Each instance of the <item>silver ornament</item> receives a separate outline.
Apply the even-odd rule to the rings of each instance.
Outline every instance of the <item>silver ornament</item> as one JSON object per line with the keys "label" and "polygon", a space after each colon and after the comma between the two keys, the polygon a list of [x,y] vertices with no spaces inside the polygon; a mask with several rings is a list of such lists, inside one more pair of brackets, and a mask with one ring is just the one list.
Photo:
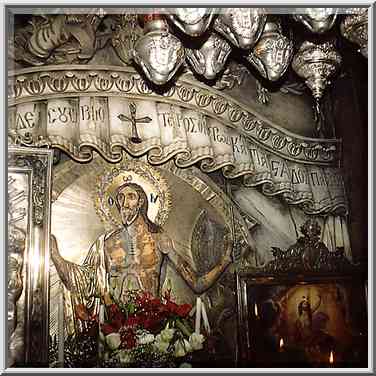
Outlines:
{"label": "silver ornament", "polygon": [[341,34],[350,41],[357,44],[360,48],[359,51],[364,57],[368,58],[368,8],[351,8],[351,14],[345,17],[340,26]]}
{"label": "silver ornament", "polygon": [[202,35],[206,31],[210,24],[216,11],[216,8],[175,8],[169,9],[165,9],[166,13],[166,17],[177,27],[182,31],[187,34],[193,37]]}
{"label": "silver ornament", "polygon": [[161,20],[154,20],[148,22],[145,26],[144,35],[137,40],[134,50],[133,55],[134,60],[143,70],[149,80],[158,85],[162,85],[168,82],[173,76],[185,60],[185,51],[183,46],[178,38],[170,34],[165,21]]}
{"label": "silver ornament", "polygon": [[315,102],[315,116],[317,124],[317,130],[319,134],[321,134],[324,121],[320,106],[320,101],[327,86],[331,84],[329,78],[337,72],[342,62],[342,58],[332,44],[328,42],[321,44],[315,44],[311,42],[305,41],[300,48],[298,52],[294,57],[292,63],[292,67],[297,74],[304,79],[306,84],[312,92]]}
{"label": "silver ornament", "polygon": [[214,26],[215,30],[217,31],[230,41],[237,47],[244,49],[249,49],[256,43],[260,36],[264,27],[267,17],[263,8],[224,8],[216,20],[215,19]]}
{"label": "silver ornament", "polygon": [[198,49],[191,49],[187,50],[187,58],[189,62],[197,73],[204,76],[207,79],[214,79],[216,76],[224,67],[228,57],[231,51],[231,47],[229,43],[218,35],[214,33],[212,33],[205,43]]}
{"label": "silver ornament", "polygon": [[[336,20],[337,14],[337,9],[331,8],[305,8],[303,14],[294,14],[293,17],[296,21],[300,22],[308,28],[311,32],[318,33],[323,33],[327,31],[332,28]],[[299,11],[299,9],[296,10]]]}
{"label": "silver ornament", "polygon": [[246,58],[250,62],[253,64],[263,77],[269,80],[274,81],[278,80],[286,71],[291,61],[293,52],[293,42],[286,37],[282,35],[281,25],[277,22],[267,22],[261,37],[254,48]]}

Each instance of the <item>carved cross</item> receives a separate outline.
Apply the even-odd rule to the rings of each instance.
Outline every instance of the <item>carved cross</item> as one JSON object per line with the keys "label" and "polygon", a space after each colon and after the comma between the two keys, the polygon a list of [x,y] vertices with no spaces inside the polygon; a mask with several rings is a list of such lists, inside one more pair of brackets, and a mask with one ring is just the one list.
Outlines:
{"label": "carved cross", "polygon": [[130,140],[134,143],[141,143],[142,141],[140,137],[139,136],[137,128],[137,123],[149,123],[153,120],[148,116],[140,118],[136,118],[136,106],[134,102],[129,102],[130,117],[127,116],[123,114],[118,114],[118,118],[122,121],[130,122],[132,127]]}

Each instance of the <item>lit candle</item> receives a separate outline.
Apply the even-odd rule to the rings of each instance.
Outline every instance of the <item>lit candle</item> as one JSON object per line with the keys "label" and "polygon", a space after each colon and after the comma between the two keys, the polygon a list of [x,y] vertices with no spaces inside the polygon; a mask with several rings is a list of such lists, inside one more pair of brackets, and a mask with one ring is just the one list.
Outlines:
{"label": "lit candle", "polygon": [[254,308],[254,313],[256,318],[258,318],[258,308],[257,303],[255,303]]}
{"label": "lit candle", "polygon": [[330,365],[333,365],[334,361],[334,355],[333,351],[330,352],[329,361]]}
{"label": "lit candle", "polygon": [[195,328],[195,332],[196,334],[200,334],[201,316],[201,301],[200,297],[197,297],[196,310]]}
{"label": "lit candle", "polygon": [[62,283],[60,281],[60,292],[58,308],[58,359],[59,365],[60,367],[64,367],[64,295],[64,291]]}
{"label": "lit candle", "polygon": [[279,350],[282,351],[283,351],[284,346],[284,342],[283,338],[280,338],[279,346]]}

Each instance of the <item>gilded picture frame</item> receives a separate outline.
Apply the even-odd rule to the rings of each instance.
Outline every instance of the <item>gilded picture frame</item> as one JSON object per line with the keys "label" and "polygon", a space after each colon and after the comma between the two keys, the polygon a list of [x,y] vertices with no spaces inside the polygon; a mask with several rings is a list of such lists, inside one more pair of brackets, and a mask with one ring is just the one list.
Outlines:
{"label": "gilded picture frame", "polygon": [[241,361],[243,366],[262,367],[299,367],[337,368],[364,367],[367,363],[367,299],[366,294],[359,297],[359,291],[364,291],[364,278],[360,272],[353,275],[331,275],[259,276],[240,275],[240,285],[239,318],[245,328],[241,340]]}

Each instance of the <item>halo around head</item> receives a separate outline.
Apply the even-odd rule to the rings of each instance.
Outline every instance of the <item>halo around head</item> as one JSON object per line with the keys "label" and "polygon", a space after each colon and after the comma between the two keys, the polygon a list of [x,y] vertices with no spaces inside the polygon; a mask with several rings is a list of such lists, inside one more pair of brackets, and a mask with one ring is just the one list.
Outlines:
{"label": "halo around head", "polygon": [[148,218],[157,225],[163,226],[167,219],[171,205],[171,194],[167,182],[156,169],[140,161],[126,161],[109,168],[105,169],[104,173],[98,175],[94,195],[94,204],[97,213],[106,227],[118,227],[122,225],[120,215],[116,206],[116,192],[118,187],[126,183],[134,183],[140,186],[144,190],[148,200]]}

